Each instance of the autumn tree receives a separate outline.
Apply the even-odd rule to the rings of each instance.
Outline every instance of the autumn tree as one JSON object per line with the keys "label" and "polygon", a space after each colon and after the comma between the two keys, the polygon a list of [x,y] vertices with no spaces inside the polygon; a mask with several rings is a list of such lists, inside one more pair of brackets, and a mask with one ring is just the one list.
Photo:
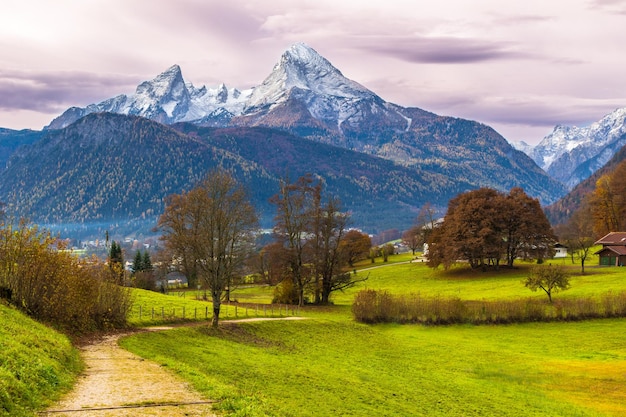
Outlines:
{"label": "autumn tree", "polygon": [[257,222],[257,214],[248,199],[244,188],[226,171],[218,169],[209,173],[203,181],[190,191],[168,198],[164,212],[160,217],[158,224],[163,233],[162,239],[175,257],[181,258],[186,269],[194,271],[202,285],[210,292],[213,308],[212,326],[218,326],[221,303],[230,287],[234,284],[239,272],[253,245]]}
{"label": "autumn tree", "polygon": [[519,257],[527,259],[544,259],[553,255],[553,246],[556,242],[556,237],[553,232],[550,224],[538,200],[530,197],[519,187],[512,188],[502,203],[502,209],[503,229],[505,233],[506,256],[507,266],[512,267],[515,259]]}
{"label": "autumn tree", "polygon": [[550,303],[552,303],[552,294],[570,288],[569,276],[561,266],[555,266],[550,265],[546,266],[536,266],[532,268],[529,275],[523,284],[532,291],[540,289],[544,291],[548,297]]}
{"label": "autumn tree", "polygon": [[341,250],[345,260],[350,267],[354,267],[354,263],[359,260],[367,258],[372,244],[370,236],[355,229],[353,229],[346,232],[340,242]]}
{"label": "autumn tree", "polygon": [[612,173],[604,175],[597,180],[596,187],[589,200],[592,216],[594,220],[594,231],[597,236],[601,236],[608,233],[622,230],[626,225],[626,160],[618,165]]}
{"label": "autumn tree", "polygon": [[413,255],[415,255],[416,250],[423,247],[423,245],[425,242],[422,228],[416,225],[414,225],[409,229],[405,231],[402,235],[402,241],[407,247],[411,249]]}
{"label": "autumn tree", "polygon": [[277,206],[277,212],[274,233],[278,245],[273,249],[282,248],[283,255],[279,257],[285,268],[285,275],[291,282],[283,282],[281,297],[286,302],[289,297],[286,293],[285,288],[292,288],[294,301],[303,306],[307,291],[312,291],[316,303],[328,303],[332,292],[350,287],[357,282],[350,274],[342,274],[341,269],[345,257],[342,251],[342,242],[349,218],[347,214],[342,212],[340,202],[336,197],[324,197],[321,183],[315,181],[309,174],[300,178],[294,183],[290,184],[286,181],[281,181],[279,193],[270,200]]}
{"label": "autumn tree", "polygon": [[489,188],[483,188],[460,194],[450,201],[447,212],[442,223],[433,230],[429,243],[428,259],[431,266],[435,267],[442,264],[447,268],[458,260],[466,260],[472,268],[485,269],[489,266],[499,266],[501,261],[505,259],[507,266],[512,267],[515,259],[519,257],[534,259],[540,259],[551,256],[556,238],[544,213],[536,199],[531,199],[520,188],[513,188],[508,195]]}
{"label": "autumn tree", "polygon": [[127,313],[131,303],[130,295],[126,288],[117,285],[119,278],[112,270],[98,259],[81,259],[68,250],[65,243],[50,233],[24,221],[17,224],[8,224],[0,226],[0,287],[8,300],[27,314],[40,320],[57,325],[75,332],[83,332],[125,326]]}
{"label": "autumn tree", "polygon": [[289,183],[289,179],[281,180],[279,187],[279,193],[270,200],[276,207],[275,225],[273,231],[276,240],[284,250],[288,274],[292,281],[292,288],[294,292],[294,300],[300,306],[304,305],[305,295],[305,290],[314,277],[310,272],[310,265],[307,261],[307,255],[308,237],[312,229],[311,221],[321,198],[321,184],[314,184],[313,178],[309,175],[301,177],[294,183]]}
{"label": "autumn tree", "polygon": [[287,269],[287,262],[283,245],[279,242],[272,242],[264,246],[251,261],[252,269],[262,277],[264,282],[269,285],[277,285],[285,279],[285,273]]}

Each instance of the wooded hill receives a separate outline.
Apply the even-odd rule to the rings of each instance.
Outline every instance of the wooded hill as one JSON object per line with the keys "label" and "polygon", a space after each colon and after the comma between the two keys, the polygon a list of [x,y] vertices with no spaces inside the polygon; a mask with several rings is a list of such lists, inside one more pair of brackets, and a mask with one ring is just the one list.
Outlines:
{"label": "wooded hill", "polygon": [[566,195],[551,205],[545,207],[545,211],[548,218],[553,225],[566,223],[567,221],[576,210],[579,209],[584,198],[595,190],[598,179],[605,175],[610,174],[616,169],[619,164],[626,160],[626,146],[620,149],[604,166],[588,178],[580,183]]}
{"label": "wooded hill", "polygon": [[89,115],[64,129],[47,132],[40,142],[17,151],[0,177],[0,201],[8,202],[7,213],[17,212],[40,224],[69,223],[87,224],[113,222],[121,228],[138,227],[151,228],[163,208],[163,197],[192,188],[211,168],[220,165],[232,171],[235,177],[248,188],[252,200],[261,213],[262,226],[271,227],[274,209],[267,200],[277,192],[279,180],[287,176],[292,179],[308,173],[323,179],[329,194],[339,196],[346,210],[352,211],[353,224],[374,231],[411,223],[418,208],[428,201],[435,205],[444,206],[451,197],[472,187],[468,181],[454,180],[445,175],[397,165],[388,160],[296,137],[284,132],[265,128],[210,129],[181,124],[174,128],[139,117],[100,113]]}

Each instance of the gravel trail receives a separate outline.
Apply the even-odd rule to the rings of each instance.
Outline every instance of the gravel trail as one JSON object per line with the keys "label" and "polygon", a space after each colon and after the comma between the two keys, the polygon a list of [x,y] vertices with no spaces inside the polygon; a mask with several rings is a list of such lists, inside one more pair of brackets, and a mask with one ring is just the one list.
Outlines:
{"label": "gravel trail", "polygon": [[59,416],[91,417],[116,416],[161,416],[165,417],[200,416],[216,416],[211,410],[211,401],[203,397],[189,385],[172,372],[153,362],[145,360],[121,348],[117,342],[122,335],[110,335],[80,349],[86,365],[85,371],[72,391],[59,402],[40,415],[52,417]]}

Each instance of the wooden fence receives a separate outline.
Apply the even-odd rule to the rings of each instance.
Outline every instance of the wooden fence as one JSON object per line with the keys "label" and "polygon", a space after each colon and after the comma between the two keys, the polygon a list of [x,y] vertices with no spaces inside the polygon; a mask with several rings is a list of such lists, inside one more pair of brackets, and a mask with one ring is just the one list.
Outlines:
{"label": "wooden fence", "polygon": [[[208,320],[212,319],[213,313],[211,304],[204,307],[171,307],[157,306],[147,307],[142,305],[132,306],[129,312],[129,317],[139,321],[166,321],[189,320]],[[221,305],[220,316],[220,320],[232,319],[263,317],[277,317],[298,316],[300,311],[299,306],[289,305],[259,304],[231,304],[227,303]]]}

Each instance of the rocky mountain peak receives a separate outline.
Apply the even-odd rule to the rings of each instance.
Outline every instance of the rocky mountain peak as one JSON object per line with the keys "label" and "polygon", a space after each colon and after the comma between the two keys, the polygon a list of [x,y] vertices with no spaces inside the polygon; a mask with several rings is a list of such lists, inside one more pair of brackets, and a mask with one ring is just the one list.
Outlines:
{"label": "rocky mountain peak", "polygon": [[246,111],[283,103],[289,99],[294,90],[304,92],[309,95],[322,96],[330,96],[335,98],[350,99],[370,97],[375,97],[375,94],[361,85],[347,78],[325,58],[312,48],[303,43],[296,43],[283,53],[280,60],[274,67],[270,75],[264,80],[262,84],[255,88],[246,106]]}

